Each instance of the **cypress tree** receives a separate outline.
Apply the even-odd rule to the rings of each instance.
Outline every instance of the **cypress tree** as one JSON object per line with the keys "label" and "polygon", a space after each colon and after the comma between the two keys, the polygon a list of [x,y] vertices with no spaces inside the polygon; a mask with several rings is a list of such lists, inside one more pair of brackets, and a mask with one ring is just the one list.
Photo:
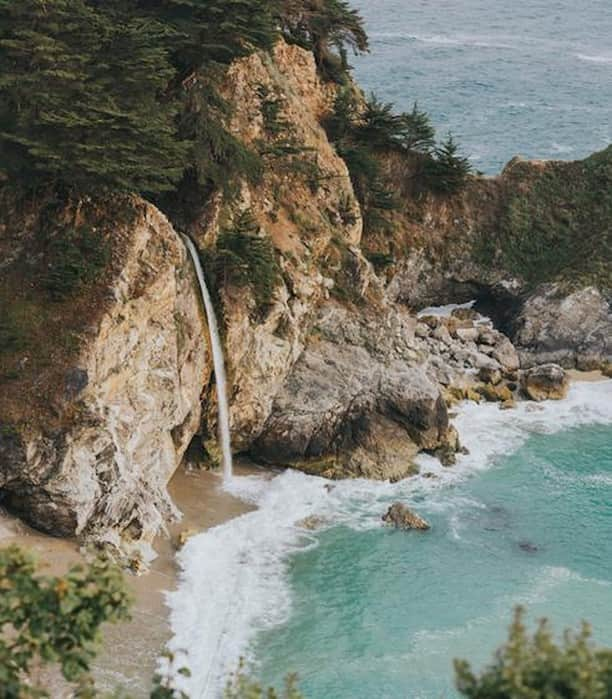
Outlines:
{"label": "cypress tree", "polygon": [[147,22],[120,14],[111,2],[107,13],[81,0],[4,0],[0,7],[0,159],[9,175],[31,182],[41,178],[77,188],[81,191],[104,189],[146,192],[158,192],[171,188],[182,173],[185,148],[175,137],[175,107],[170,104],[159,104],[157,96],[173,75],[165,47],[167,30],[157,22]]}

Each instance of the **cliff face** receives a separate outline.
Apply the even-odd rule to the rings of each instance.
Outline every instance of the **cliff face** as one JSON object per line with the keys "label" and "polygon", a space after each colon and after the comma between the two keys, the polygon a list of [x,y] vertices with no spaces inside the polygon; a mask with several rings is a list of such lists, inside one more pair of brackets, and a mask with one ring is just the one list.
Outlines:
{"label": "cliff face", "polygon": [[[126,550],[135,542],[150,540],[174,509],[164,486],[176,469],[201,419],[200,395],[210,373],[205,324],[193,274],[180,239],[162,214],[144,202],[129,202],[131,215],[128,223],[113,222],[110,205],[105,211],[104,231],[98,234],[115,248],[104,279],[79,289],[78,294],[95,296],[95,307],[80,308],[70,300],[47,302],[39,321],[48,335],[28,338],[17,352],[16,372],[4,377],[0,442],[0,486],[6,502],[36,527],[61,536],[79,535],[112,543]],[[60,344],[62,331],[70,332],[75,342],[56,359],[35,343]],[[12,284],[32,285],[40,265],[34,262],[34,268],[12,278]],[[14,262],[8,276],[32,251],[28,245]],[[46,289],[35,289],[30,295],[46,300]],[[4,355],[5,367],[13,357]],[[71,221],[76,212],[65,213]]]}
{"label": "cliff face", "polygon": [[[272,56],[256,54],[232,66],[222,92],[233,109],[231,130],[263,157],[263,181],[244,184],[231,202],[214,195],[186,227],[202,251],[216,252],[223,230],[231,229],[242,211],[257,220],[260,238],[273,246],[279,269],[271,302],[262,304],[253,286],[211,278],[219,287],[229,379],[233,448],[266,462],[293,466],[328,477],[402,478],[414,472],[413,456],[424,449],[450,462],[460,445],[446,409],[479,371],[496,385],[483,392],[511,405],[520,359],[508,337],[468,312],[449,319],[417,318],[415,312],[429,305],[474,300],[516,341],[524,366],[552,360],[589,369],[612,360],[610,294],[602,276],[542,282],[520,273],[520,255],[529,249],[514,244],[511,204],[528,213],[532,202],[513,204],[515,192],[529,193],[547,165],[518,163],[494,180],[473,178],[464,192],[453,197],[418,196],[404,190],[399,168],[396,179],[401,208],[393,214],[394,232],[383,235],[364,234],[361,213],[346,166],[329,141],[320,121],[334,103],[334,87],[320,81],[312,54],[280,42]],[[9,311],[0,330],[3,395],[0,399],[0,488],[8,505],[22,512],[34,525],[57,534],[90,536],[125,548],[148,541],[174,509],[164,488],[197,431],[204,442],[215,434],[216,412],[206,328],[194,275],[179,237],[163,215],[149,203],[131,201],[83,203],[68,210],[4,207],[0,243],[4,255],[2,297]],[[66,297],[51,300],[54,257],[34,233],[43,227],[46,241],[86,228],[110,255]],[[366,257],[378,252],[389,256],[392,264],[378,273]],[[19,338],[22,323],[28,325],[24,343]],[[79,231],[79,246],[90,245]]]}

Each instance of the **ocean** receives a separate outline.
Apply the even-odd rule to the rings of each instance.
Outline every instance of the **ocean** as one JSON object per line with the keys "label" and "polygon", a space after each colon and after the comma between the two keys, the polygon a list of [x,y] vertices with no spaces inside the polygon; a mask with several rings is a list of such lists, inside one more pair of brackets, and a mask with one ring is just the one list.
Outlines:
{"label": "ocean", "polygon": [[[255,672],[264,682],[279,685],[287,672],[298,672],[307,699],[454,699],[452,660],[461,656],[481,667],[505,636],[514,605],[526,605],[530,619],[548,616],[558,630],[590,619],[597,642],[612,645],[612,426],[612,381],[574,384],[567,400],[542,404],[521,403],[515,411],[500,411],[497,405],[464,404],[455,422],[471,454],[460,457],[457,466],[445,469],[433,458],[421,456],[422,471],[432,471],[438,478],[413,478],[396,484],[356,481],[333,483],[290,471],[271,479],[255,476],[234,478],[229,491],[257,505],[258,509],[191,539],[179,555],[182,571],[179,589],[169,597],[174,651],[187,653],[184,661],[194,674],[182,681],[192,697],[221,697],[225,679],[243,657],[254,664]],[[432,522],[431,532],[398,532],[382,527],[381,516],[398,499]],[[312,515],[323,523],[314,533],[299,524]]]}
{"label": "ocean", "polygon": [[410,110],[415,100],[430,114],[441,138],[452,130],[477,170],[494,175],[515,155],[539,159],[579,159],[612,143],[612,7],[609,0],[401,0],[353,0],[367,21],[372,51],[364,57],[350,57],[357,79],[365,91],[395,104],[399,110]]}

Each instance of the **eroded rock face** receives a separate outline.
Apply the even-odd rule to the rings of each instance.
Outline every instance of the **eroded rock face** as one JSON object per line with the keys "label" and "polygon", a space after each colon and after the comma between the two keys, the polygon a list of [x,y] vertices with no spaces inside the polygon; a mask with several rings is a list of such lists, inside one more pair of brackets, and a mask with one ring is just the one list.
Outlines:
{"label": "eroded rock face", "polygon": [[384,522],[393,526],[397,529],[404,530],[408,530],[413,529],[425,531],[430,529],[429,523],[417,514],[413,512],[401,503],[394,503],[382,518]]}
{"label": "eroded rock face", "polygon": [[553,362],[568,368],[576,367],[585,370],[600,368],[612,360],[612,311],[610,299],[606,299],[601,291],[592,286],[567,294],[558,284],[543,285],[527,300],[517,321],[518,330],[515,336],[515,343],[519,346],[523,366],[528,367],[547,362]]}
{"label": "eroded rock face", "polygon": [[566,397],[569,389],[569,380],[565,372],[560,366],[553,364],[546,364],[526,370],[521,377],[521,387],[524,393],[531,399],[536,401],[551,400],[559,400]]}
{"label": "eroded rock face", "polygon": [[332,477],[347,476],[397,479],[415,472],[413,458],[420,449],[433,450],[449,442],[449,425],[446,407],[438,387],[428,379],[412,346],[414,320],[400,309],[385,309],[381,314],[352,312],[336,304],[329,304],[323,308],[316,322],[316,331],[275,399],[272,411],[252,449],[253,455],[273,463],[290,464]]}
{"label": "eroded rock face", "polygon": [[145,205],[130,228],[120,274],[112,281],[107,294],[112,299],[96,328],[88,328],[82,339],[82,350],[54,400],[62,416],[61,425],[49,431],[44,424],[34,424],[0,435],[0,485],[9,503],[36,527],[56,535],[80,535],[109,542],[125,549],[150,541],[166,518],[176,512],[166,492],[166,484],[176,469],[200,422],[200,395],[210,373],[206,328],[193,271],[181,241],[164,216],[151,205]]}

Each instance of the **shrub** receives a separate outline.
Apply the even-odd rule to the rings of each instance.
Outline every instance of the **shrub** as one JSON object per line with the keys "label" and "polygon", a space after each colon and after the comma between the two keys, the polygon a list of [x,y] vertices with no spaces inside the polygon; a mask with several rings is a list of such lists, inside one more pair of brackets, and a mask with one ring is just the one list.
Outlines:
{"label": "shrub", "polygon": [[279,270],[274,249],[269,237],[262,237],[259,225],[250,211],[245,211],[238,215],[232,227],[221,232],[218,238],[214,258],[214,265],[217,277],[224,283],[229,282],[239,286],[251,286],[259,311],[264,311],[271,301],[273,293],[279,281]]}
{"label": "shrub", "polygon": [[63,577],[38,576],[34,559],[14,546],[0,551],[0,696],[8,698],[49,697],[45,689],[32,684],[32,668],[55,664],[59,665],[63,676],[69,683],[78,683],[83,691],[88,687],[90,697],[92,684],[89,668],[95,656],[100,627],[105,622],[116,622],[128,618],[129,599],[120,571],[106,559],[98,558],[86,566],[75,566]]}
{"label": "shrub", "polygon": [[287,676],[282,693],[278,693],[274,688],[265,689],[256,681],[251,678],[245,671],[244,663],[241,661],[238,671],[231,677],[226,686],[224,695],[224,699],[305,699],[299,691],[297,687],[297,675],[292,675]]}
{"label": "shrub", "polygon": [[533,637],[529,636],[523,623],[523,610],[518,608],[510,629],[508,642],[497,651],[493,663],[480,675],[474,674],[467,661],[455,661],[456,681],[458,690],[468,699],[609,699],[612,695],[612,650],[597,650],[590,641],[591,633],[588,625],[584,624],[579,632],[566,631],[561,644],[557,645],[547,622],[542,619]]}
{"label": "shrub", "polygon": [[107,244],[100,234],[88,228],[82,228],[78,230],[68,228],[60,231],[50,238],[47,247],[45,258],[48,270],[44,278],[44,285],[54,300],[62,300],[75,291],[80,285],[94,280],[107,264],[109,257]]}

